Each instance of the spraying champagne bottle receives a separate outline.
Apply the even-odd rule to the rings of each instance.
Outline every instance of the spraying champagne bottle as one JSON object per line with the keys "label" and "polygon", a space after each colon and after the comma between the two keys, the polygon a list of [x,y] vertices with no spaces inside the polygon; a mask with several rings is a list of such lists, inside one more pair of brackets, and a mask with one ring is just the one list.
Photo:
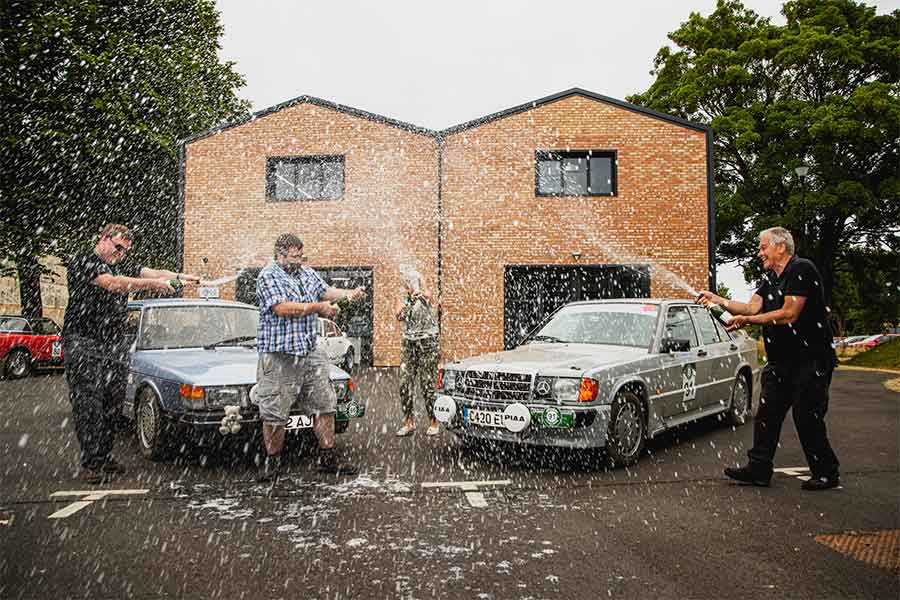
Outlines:
{"label": "spraying champagne bottle", "polygon": [[[721,305],[710,303],[706,307],[715,319],[726,327],[730,326],[733,315],[726,310]],[[702,296],[703,295],[698,295],[697,299],[698,303]]]}
{"label": "spraying champagne bottle", "polygon": [[332,303],[338,309],[339,313],[348,309],[350,305],[350,299],[346,296],[341,296]]}
{"label": "spraying champagne bottle", "polygon": [[184,286],[183,282],[178,278],[169,280],[169,284],[173,289],[176,293],[180,293]]}

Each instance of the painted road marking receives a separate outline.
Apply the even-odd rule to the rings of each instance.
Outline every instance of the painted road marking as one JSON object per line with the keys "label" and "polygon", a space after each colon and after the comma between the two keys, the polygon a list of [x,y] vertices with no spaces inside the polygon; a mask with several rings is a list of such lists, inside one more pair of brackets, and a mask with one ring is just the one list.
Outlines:
{"label": "painted road marking", "polygon": [[82,497],[82,500],[74,502],[48,516],[49,519],[61,519],[72,515],[96,501],[104,499],[109,496],[117,496],[140,495],[147,494],[150,489],[131,489],[129,490],[77,491],[60,491],[52,493],[50,498],[59,497]]}
{"label": "painted road marking", "polygon": [[427,482],[420,484],[424,488],[457,488],[465,492],[466,499],[471,507],[482,508],[487,507],[487,502],[483,495],[478,489],[483,486],[491,486],[510,485],[512,480],[497,480],[489,481],[453,482]]}
{"label": "painted road marking", "polygon": [[785,468],[779,468],[773,469],[773,471],[787,475],[791,477],[794,477],[802,481],[806,481],[810,479],[809,473],[809,469],[805,467],[787,467]]}

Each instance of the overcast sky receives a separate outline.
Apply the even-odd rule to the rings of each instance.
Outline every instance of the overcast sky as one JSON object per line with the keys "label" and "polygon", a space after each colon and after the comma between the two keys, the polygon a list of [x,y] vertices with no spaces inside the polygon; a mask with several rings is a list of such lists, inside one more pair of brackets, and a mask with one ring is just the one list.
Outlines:
{"label": "overcast sky", "polygon": [[[309,95],[428,128],[442,129],[574,87],[623,100],[629,94],[645,91],[653,81],[650,72],[656,52],[668,42],[667,33],[673,31],[695,11],[707,16],[714,9],[715,0],[662,1],[658,0],[538,2],[528,0],[382,1],[218,0],[225,31],[221,56],[233,62],[248,84],[239,94],[259,110],[302,95]],[[785,22],[780,13],[782,2],[771,0],[745,0],[744,5],[777,23]],[[741,299],[750,296],[738,270],[720,268],[719,277]],[[880,15],[898,8],[900,0],[874,2]]]}

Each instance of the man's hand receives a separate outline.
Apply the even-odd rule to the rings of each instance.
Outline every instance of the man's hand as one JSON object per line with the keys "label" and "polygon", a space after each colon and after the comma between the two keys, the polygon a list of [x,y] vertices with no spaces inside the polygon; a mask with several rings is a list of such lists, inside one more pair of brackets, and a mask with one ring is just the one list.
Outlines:
{"label": "man's hand", "polygon": [[360,286],[353,289],[348,296],[348,300],[355,301],[360,299],[365,296],[365,287]]}
{"label": "man's hand", "polygon": [[750,317],[742,315],[738,315],[733,317],[725,330],[729,332],[737,330],[750,323]]}
{"label": "man's hand", "polygon": [[332,318],[338,314],[338,308],[329,302],[320,302],[315,304],[317,304],[317,308],[316,312],[321,316],[327,318]]}
{"label": "man's hand", "polygon": [[723,298],[710,291],[701,291],[696,298],[696,302],[702,306],[707,307],[713,305],[725,305],[726,300]]}
{"label": "man's hand", "polygon": [[190,274],[181,273],[177,275],[177,279],[179,279],[184,282],[192,282],[199,283],[202,279],[198,276]]}
{"label": "man's hand", "polygon": [[169,282],[169,279],[163,278],[151,280],[152,285],[151,289],[171,294],[175,293],[174,289]]}

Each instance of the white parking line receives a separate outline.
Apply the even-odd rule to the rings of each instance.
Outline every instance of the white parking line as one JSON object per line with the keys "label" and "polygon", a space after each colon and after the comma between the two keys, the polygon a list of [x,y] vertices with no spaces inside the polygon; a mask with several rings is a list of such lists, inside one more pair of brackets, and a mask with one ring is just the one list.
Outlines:
{"label": "white parking line", "polygon": [[108,496],[114,496],[141,495],[149,493],[149,489],[129,489],[129,490],[73,491],[59,491],[51,494],[51,498],[57,497],[80,496],[82,500],[74,502],[48,516],[49,519],[60,519],[68,517],[96,501],[102,500]]}
{"label": "white parking line", "polygon": [[779,468],[773,469],[773,471],[787,475],[791,477],[794,477],[802,481],[806,481],[810,479],[809,473],[809,469],[806,467],[787,467],[785,468]]}
{"label": "white parking line", "polygon": [[507,485],[511,484],[511,480],[489,480],[487,481],[449,482],[427,482],[420,484],[424,488],[457,488],[465,492],[466,499],[471,506],[477,508],[483,508],[487,506],[487,502],[483,494],[479,491],[479,487],[484,486],[494,486]]}

